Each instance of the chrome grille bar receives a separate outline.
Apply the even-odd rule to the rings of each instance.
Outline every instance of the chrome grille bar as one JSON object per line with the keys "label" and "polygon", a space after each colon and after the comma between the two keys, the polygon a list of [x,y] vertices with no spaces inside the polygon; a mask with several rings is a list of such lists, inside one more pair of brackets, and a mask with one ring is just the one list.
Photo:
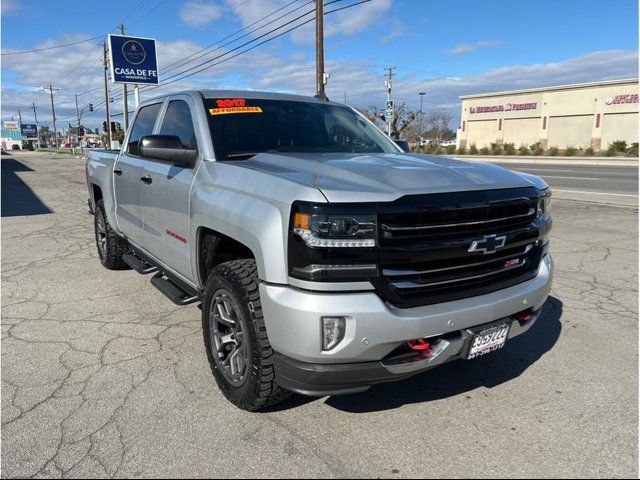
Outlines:
{"label": "chrome grille bar", "polygon": [[533,247],[533,244],[528,244],[523,251],[506,256],[495,258],[481,262],[473,263],[450,267],[446,267],[437,269],[423,270],[422,271],[401,269],[383,269],[383,275],[393,277],[415,275],[420,275],[441,272],[452,270],[461,269],[479,266],[496,262],[504,261],[524,255],[530,252]]}
{"label": "chrome grille bar", "polygon": [[528,213],[524,214],[494,219],[446,224],[420,225],[415,226],[395,227],[384,224],[380,227],[386,231],[401,231],[422,230],[442,228],[448,228],[475,225],[483,225],[517,219],[524,219],[528,217],[532,217],[535,213],[535,209],[530,207]]}
{"label": "chrome grille bar", "polygon": [[435,282],[425,283],[421,283],[413,281],[400,281],[391,283],[394,287],[402,290],[407,289],[414,289],[435,286],[468,281],[486,277],[506,272],[526,265],[528,260],[525,258],[518,263],[510,266],[505,266],[500,269],[485,273],[466,277],[461,277],[453,279]]}

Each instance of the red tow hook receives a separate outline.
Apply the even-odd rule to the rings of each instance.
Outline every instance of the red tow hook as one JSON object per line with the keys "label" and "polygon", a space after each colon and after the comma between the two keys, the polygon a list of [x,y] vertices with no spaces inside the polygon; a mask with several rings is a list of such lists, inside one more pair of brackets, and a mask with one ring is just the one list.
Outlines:
{"label": "red tow hook", "polygon": [[522,322],[527,322],[531,320],[532,318],[531,310],[529,309],[517,313],[512,317],[515,319]]}
{"label": "red tow hook", "polygon": [[429,342],[423,338],[419,338],[419,339],[408,341],[406,342],[408,347],[415,351],[424,351],[430,349],[430,342]]}

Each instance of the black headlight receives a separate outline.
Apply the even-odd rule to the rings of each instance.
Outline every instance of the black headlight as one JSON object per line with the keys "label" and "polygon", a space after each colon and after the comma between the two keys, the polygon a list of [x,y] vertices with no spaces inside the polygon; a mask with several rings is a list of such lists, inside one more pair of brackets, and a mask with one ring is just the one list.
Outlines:
{"label": "black headlight", "polygon": [[304,202],[295,202],[292,208],[290,223],[288,251],[289,271],[290,276],[301,279],[313,281],[360,281],[377,275],[377,210],[375,205],[365,204],[315,204]]}
{"label": "black headlight", "polygon": [[550,218],[551,214],[551,190],[549,189],[539,191],[539,195],[537,209],[537,219],[546,219]]}

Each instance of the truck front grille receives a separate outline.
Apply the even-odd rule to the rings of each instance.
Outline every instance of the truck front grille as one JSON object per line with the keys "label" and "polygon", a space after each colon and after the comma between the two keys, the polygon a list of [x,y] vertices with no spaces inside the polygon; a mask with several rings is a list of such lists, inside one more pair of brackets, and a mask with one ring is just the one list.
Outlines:
{"label": "truck front grille", "polygon": [[[378,294],[391,304],[401,308],[444,302],[484,294],[511,286],[535,277],[543,252],[539,223],[536,218],[538,195],[536,188],[519,188],[489,191],[435,194],[404,197],[395,202],[380,205],[379,213],[380,277],[374,281]],[[480,242],[475,251],[469,251],[474,242]]]}

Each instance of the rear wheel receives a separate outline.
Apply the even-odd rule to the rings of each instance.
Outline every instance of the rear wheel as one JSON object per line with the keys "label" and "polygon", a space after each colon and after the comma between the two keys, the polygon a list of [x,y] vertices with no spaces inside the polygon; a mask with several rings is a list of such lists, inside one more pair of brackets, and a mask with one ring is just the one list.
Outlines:
{"label": "rear wheel", "polygon": [[105,268],[115,270],[125,269],[129,266],[122,260],[122,256],[126,253],[129,248],[128,242],[123,238],[116,234],[108,222],[105,212],[103,201],[99,200],[96,204],[94,216],[94,222],[95,236],[99,259]]}
{"label": "rear wheel", "polygon": [[250,411],[255,411],[276,404],[291,394],[276,384],[273,363],[273,352],[268,339],[261,308],[256,265],[254,260],[238,260],[221,264],[213,270],[206,284],[202,310],[204,342],[212,372],[220,389],[227,399],[239,408]]}

